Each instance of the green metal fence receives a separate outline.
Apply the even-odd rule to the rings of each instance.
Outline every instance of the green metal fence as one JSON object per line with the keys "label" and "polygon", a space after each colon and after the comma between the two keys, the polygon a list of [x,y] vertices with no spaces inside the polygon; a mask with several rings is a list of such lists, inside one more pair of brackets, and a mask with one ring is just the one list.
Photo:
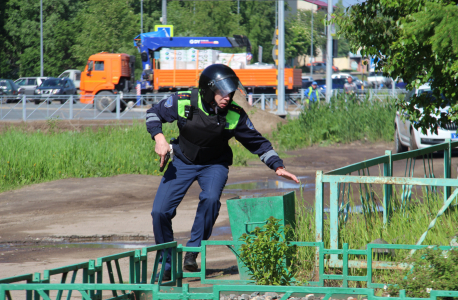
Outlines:
{"label": "green metal fence", "polygon": [[[82,263],[44,271],[43,273],[28,274],[4,279],[0,279],[0,300],[13,299],[70,299],[74,298],[91,299],[152,299],[218,299],[227,292],[269,292],[284,293],[282,299],[299,295],[313,294],[317,297],[333,298],[339,295],[357,295],[376,300],[381,298],[374,295],[374,288],[384,288],[389,282],[375,282],[374,270],[378,268],[380,263],[373,260],[374,249],[383,248],[406,250],[423,249],[430,247],[425,245],[401,245],[369,244],[366,250],[348,249],[348,245],[344,244],[342,249],[325,249],[323,242],[290,242],[299,247],[312,247],[317,249],[319,270],[316,281],[311,281],[303,286],[254,286],[253,281],[241,280],[207,279],[205,274],[207,270],[207,246],[225,246],[234,247],[239,246],[243,242],[231,241],[203,241],[201,247],[184,247],[174,242],[156,246],[146,247],[141,249],[103,257]],[[166,249],[172,249],[172,281],[162,282],[162,272],[158,281],[155,277],[159,264],[160,251]],[[201,270],[197,272],[183,272],[181,265],[183,251],[201,252]],[[367,268],[366,274],[357,276],[350,275],[351,264],[349,258],[352,254],[366,257],[360,263],[359,268]],[[329,262],[329,255],[342,255],[341,274],[329,274],[326,268]],[[182,284],[183,278],[199,278],[201,284],[212,284],[212,287],[200,288],[191,288],[186,284]],[[452,297],[458,297],[458,292],[442,291],[433,291],[430,299],[445,295]],[[121,273],[120,260],[128,258],[129,262],[126,275]],[[155,254],[154,263],[151,269],[147,270],[148,257],[151,253]],[[349,288],[350,282],[362,282],[367,288]],[[339,288],[325,287],[325,280],[334,280]],[[401,269],[407,266],[401,262],[391,264],[391,269]],[[438,249],[445,251],[458,247],[442,246]],[[400,297],[394,299],[415,299],[405,297],[405,292],[401,292]],[[53,276],[58,276],[58,283],[50,283]],[[82,273],[80,280],[76,280],[78,271]],[[110,275],[104,278],[104,271]],[[18,296],[13,293],[21,291]],[[152,272],[149,278],[146,273]],[[72,279],[66,280],[70,274]],[[166,259],[164,254],[162,261]]]}
{"label": "green metal fence", "polygon": [[[323,221],[325,216],[324,203],[324,183],[330,184],[330,196],[329,211],[330,227],[329,236],[331,249],[338,249],[339,233],[339,220],[346,220],[349,212],[350,184],[359,185],[359,197],[362,207],[362,212],[366,214],[374,213],[374,207],[381,209],[383,214],[383,222],[389,226],[390,215],[392,211],[392,201],[393,185],[402,185],[401,202],[401,209],[407,209],[411,196],[413,186],[422,186],[429,193],[438,191],[437,187],[442,187],[444,200],[443,206],[437,213],[435,218],[418,241],[417,246],[422,244],[428,232],[435,224],[437,219],[447,210],[458,195],[458,188],[451,194],[451,187],[458,187],[458,179],[451,179],[451,159],[452,149],[458,147],[458,142],[448,142],[426,148],[393,155],[387,150],[385,155],[341,168],[325,173],[317,170],[316,179],[315,209],[316,217],[316,242],[325,241]],[[432,153],[443,150],[444,160],[443,178],[437,178],[434,172]],[[405,177],[393,177],[393,162],[406,160]],[[375,201],[373,191],[373,185],[383,185],[383,201],[380,206]],[[424,178],[417,178],[413,177],[415,165],[420,160],[424,173]],[[383,176],[370,176],[369,167],[379,166],[383,171]],[[331,255],[330,266],[337,266],[342,265],[342,260],[338,260],[337,255]],[[350,265],[356,267],[362,267],[359,261],[351,261]],[[389,268],[390,266],[381,262],[378,267],[383,268]]]}

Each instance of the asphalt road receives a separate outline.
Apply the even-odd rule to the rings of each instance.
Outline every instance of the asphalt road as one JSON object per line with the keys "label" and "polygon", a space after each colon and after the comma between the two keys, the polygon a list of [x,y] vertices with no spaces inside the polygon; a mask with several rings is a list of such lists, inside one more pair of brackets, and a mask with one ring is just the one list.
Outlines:
{"label": "asphalt road", "polygon": [[[0,121],[22,121],[24,117],[28,120],[43,120],[52,118],[65,119],[98,119],[102,120],[117,119],[116,113],[105,112],[101,112],[94,108],[92,104],[84,104],[77,102],[71,109],[69,101],[62,105],[58,101],[54,101],[51,105],[44,102],[37,105],[32,102],[27,102],[24,110],[22,102],[14,103],[0,104]],[[135,107],[120,113],[119,119],[141,119],[145,118],[146,111],[150,106],[145,106]]]}

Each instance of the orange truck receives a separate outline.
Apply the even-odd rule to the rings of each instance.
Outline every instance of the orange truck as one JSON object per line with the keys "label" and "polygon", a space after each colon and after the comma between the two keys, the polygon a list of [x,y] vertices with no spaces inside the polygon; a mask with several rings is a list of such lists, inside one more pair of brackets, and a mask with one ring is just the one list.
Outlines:
{"label": "orange truck", "polygon": [[[242,47],[246,46],[248,51],[252,47],[246,37],[235,36],[234,38],[189,38],[149,37],[148,33],[141,35],[134,40],[141,54],[143,69],[141,79],[135,82],[134,73],[135,57],[127,54],[102,52],[90,56],[84,71],[81,75],[80,91],[81,91],[81,103],[94,103],[99,111],[115,111],[116,107],[115,98],[117,94],[125,95],[131,92],[137,92],[138,86],[142,95],[147,94],[167,91],[184,90],[198,86],[199,75],[202,71],[198,59],[191,63],[196,65],[194,69],[179,69],[175,67],[176,61],[176,55],[171,69],[157,68],[158,62],[155,53],[163,47]],[[234,69],[234,70],[244,86],[248,91],[256,92],[273,93],[277,86],[277,69],[246,69]],[[302,87],[301,69],[285,69],[285,90],[294,91]],[[121,110],[125,110],[125,102],[121,100]]]}

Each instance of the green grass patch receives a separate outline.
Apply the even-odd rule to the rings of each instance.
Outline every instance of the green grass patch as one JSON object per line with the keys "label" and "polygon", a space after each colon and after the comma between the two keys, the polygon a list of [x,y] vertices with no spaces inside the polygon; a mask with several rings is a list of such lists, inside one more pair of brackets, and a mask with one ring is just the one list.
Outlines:
{"label": "green grass patch", "polygon": [[367,100],[363,101],[345,101],[345,97],[341,96],[337,98],[332,98],[329,104],[322,102],[316,105],[312,105],[310,110],[306,109],[301,113],[297,119],[290,119],[287,124],[279,124],[277,130],[272,133],[272,140],[276,142],[282,149],[294,149],[301,148],[324,142],[329,142],[333,143],[337,142],[346,143],[358,140],[366,139],[369,141],[392,141],[394,133],[394,119],[396,114],[395,101],[391,99],[382,102],[377,100],[371,101]]}
{"label": "green grass patch", "polygon": [[[108,126],[100,128],[96,131],[88,129],[79,132],[75,131],[57,131],[55,122],[49,122],[50,131],[24,132],[23,130],[12,127],[0,134],[2,145],[0,149],[0,192],[20,187],[25,185],[67,178],[107,177],[123,174],[134,174],[159,175],[159,160],[157,155],[154,151],[154,144],[143,122],[135,123],[131,126]],[[230,142],[234,153],[234,165],[241,166],[246,165],[248,159],[257,158],[237,142]],[[178,136],[178,129],[176,124],[164,124],[163,131],[167,139]]]}
{"label": "green grass patch", "polygon": [[[391,244],[400,244],[415,245],[421,236],[426,230],[443,204],[443,193],[427,194],[425,190],[423,195],[418,195],[408,203],[407,209],[402,208],[402,202],[399,197],[400,193],[393,193],[392,203],[394,210],[388,225],[383,224],[383,216],[381,212],[368,215],[369,210],[374,212],[375,208],[368,205],[366,214],[360,213],[350,213],[345,223],[342,217],[339,221],[339,249],[342,249],[343,243],[348,243],[349,249],[364,249],[368,243],[380,238]],[[440,245],[449,246],[452,238],[458,234],[458,205],[450,207],[437,221],[435,225],[428,233],[422,245]],[[296,206],[296,240],[301,241],[315,241],[315,211],[309,207],[304,206],[302,196],[298,194]],[[315,265],[315,247],[299,247],[297,262],[302,270],[297,278],[306,281],[312,279]],[[404,272],[397,270],[373,270],[374,282],[387,283],[393,283]],[[395,250],[395,256],[384,255],[373,260],[400,262],[408,262],[409,250]],[[330,217],[328,213],[324,223],[324,242],[325,248],[330,249]],[[367,269],[350,269],[349,275],[363,276],[367,274]],[[340,269],[327,269],[326,274],[342,274]],[[349,260],[366,260],[366,256],[349,256]],[[350,287],[365,287],[365,283],[351,282]],[[327,285],[334,286],[339,285],[338,281],[329,281]],[[352,207],[356,206],[351,202]]]}

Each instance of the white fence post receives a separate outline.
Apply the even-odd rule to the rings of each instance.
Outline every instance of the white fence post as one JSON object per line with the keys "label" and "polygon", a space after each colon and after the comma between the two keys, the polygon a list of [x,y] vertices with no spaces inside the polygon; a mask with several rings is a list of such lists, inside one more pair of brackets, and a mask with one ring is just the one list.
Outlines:
{"label": "white fence post", "polygon": [[120,117],[120,94],[117,94],[116,97],[116,119],[118,119],[119,121]]}
{"label": "white fence post", "polygon": [[26,102],[26,95],[24,94],[22,98],[22,118],[25,123],[27,120]]}
{"label": "white fence post", "polygon": [[69,119],[72,120],[73,118],[73,97],[75,96],[71,95],[69,101],[70,101],[69,114]]}
{"label": "white fence post", "polygon": [[264,110],[265,110],[265,94],[261,94],[261,109]]}

